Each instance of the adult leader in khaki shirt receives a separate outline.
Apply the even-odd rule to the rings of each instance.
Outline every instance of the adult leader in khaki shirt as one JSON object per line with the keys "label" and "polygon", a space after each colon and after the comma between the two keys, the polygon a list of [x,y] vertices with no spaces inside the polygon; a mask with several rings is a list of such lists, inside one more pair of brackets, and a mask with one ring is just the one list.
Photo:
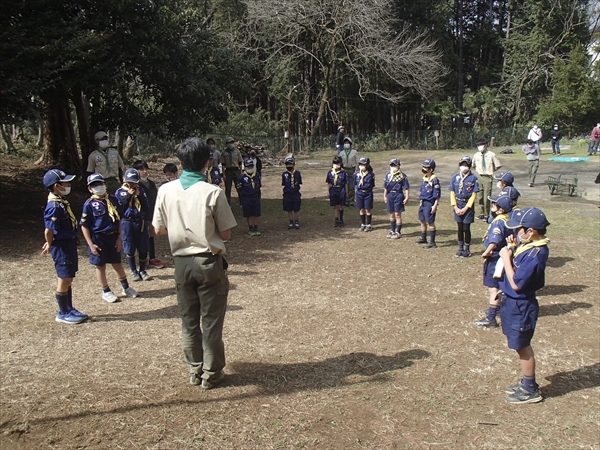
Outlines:
{"label": "adult leader in khaki shirt", "polygon": [[224,378],[225,355],[222,335],[229,285],[226,269],[224,241],[230,238],[230,229],[237,225],[224,193],[219,187],[206,182],[206,172],[210,155],[209,146],[200,138],[191,138],[181,143],[177,150],[177,156],[181,163],[183,170],[179,179],[163,185],[159,191],[152,223],[157,235],[167,234],[175,265],[175,278],[179,310],[182,321],[182,345],[184,356],[190,370],[190,383],[206,389],[212,388]]}
{"label": "adult leader in khaki shirt", "polygon": [[492,195],[493,175],[501,166],[501,164],[494,152],[488,150],[488,143],[487,139],[481,139],[476,142],[478,151],[474,154],[473,159],[472,172],[477,174],[481,197],[478,195],[478,201],[479,211],[478,218],[486,221],[491,212],[491,203],[488,197]]}
{"label": "adult leader in khaki shirt", "polygon": [[100,131],[95,134],[95,141],[98,148],[90,153],[86,170],[87,174],[98,173],[103,176],[105,182],[109,193],[114,193],[121,185],[120,181],[125,168],[123,161],[117,150],[109,146],[108,135],[105,131]]}

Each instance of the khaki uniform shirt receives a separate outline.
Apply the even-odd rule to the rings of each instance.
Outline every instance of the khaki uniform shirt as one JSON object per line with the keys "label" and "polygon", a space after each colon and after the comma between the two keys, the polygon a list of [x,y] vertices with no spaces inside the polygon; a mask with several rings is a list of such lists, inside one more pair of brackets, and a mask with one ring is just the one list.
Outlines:
{"label": "khaki uniform shirt", "polygon": [[358,163],[358,154],[356,150],[351,148],[347,150],[343,148],[338,154],[342,159],[343,164],[345,169],[354,171]]}
{"label": "khaki uniform shirt", "polygon": [[115,148],[109,148],[105,151],[98,149],[91,153],[88,158],[87,172],[98,173],[106,179],[112,177],[119,178],[119,167],[123,172],[125,169],[124,164],[118,152]]}
{"label": "khaki uniform shirt", "polygon": [[204,182],[199,182],[184,190],[180,181],[176,180],[163,185],[159,191],[152,223],[156,229],[167,229],[171,251],[174,256],[189,256],[201,253],[222,254],[226,253],[225,245],[218,232],[234,228],[237,224],[226,198],[224,191],[217,186]]}
{"label": "khaki uniform shirt", "polygon": [[477,174],[482,175],[486,175],[493,176],[494,172],[498,170],[501,166],[500,162],[494,153],[488,150],[484,154],[478,151],[473,157],[473,163],[472,170],[477,172]]}
{"label": "khaki uniform shirt", "polygon": [[221,152],[220,160],[223,169],[232,168],[240,169],[239,168],[243,161],[240,151],[236,147],[232,150],[226,149]]}

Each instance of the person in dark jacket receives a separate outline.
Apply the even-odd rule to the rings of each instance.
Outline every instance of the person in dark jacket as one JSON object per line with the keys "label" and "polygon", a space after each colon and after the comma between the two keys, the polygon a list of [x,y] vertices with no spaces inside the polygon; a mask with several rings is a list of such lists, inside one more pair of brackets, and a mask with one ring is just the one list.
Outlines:
{"label": "person in dark jacket", "polygon": [[562,137],[562,130],[560,130],[558,124],[555,124],[550,132],[551,138],[552,153],[556,155],[560,155],[560,141]]}
{"label": "person in dark jacket", "polygon": [[336,145],[337,153],[338,153],[342,151],[344,147],[345,131],[345,127],[341,124],[338,128],[336,139]]}

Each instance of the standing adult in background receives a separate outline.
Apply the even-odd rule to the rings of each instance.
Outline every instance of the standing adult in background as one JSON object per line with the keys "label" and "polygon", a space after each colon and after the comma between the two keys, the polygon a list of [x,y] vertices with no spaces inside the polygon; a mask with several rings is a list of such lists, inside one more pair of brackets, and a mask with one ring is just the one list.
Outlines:
{"label": "standing adult in background", "polygon": [[560,155],[560,141],[562,137],[562,130],[560,130],[558,124],[554,124],[553,128],[550,133],[551,137],[552,153],[558,155]]}
{"label": "standing adult in background", "polygon": [[224,193],[219,187],[206,182],[205,173],[208,167],[210,152],[205,142],[198,138],[191,138],[181,143],[177,150],[177,157],[181,162],[183,170],[180,179],[161,186],[152,223],[157,235],[167,234],[175,266],[174,274],[177,291],[177,298],[182,324],[182,350],[190,371],[190,383],[209,390],[214,387],[224,379],[225,354],[222,336],[229,286],[226,270],[227,264],[223,257],[226,251],[224,241],[230,239],[231,229],[237,225]]}
{"label": "standing adult in background", "polygon": [[[221,153],[220,162],[222,166],[223,176],[225,183],[225,192],[228,203],[231,204],[231,194],[232,184],[235,186],[236,181],[241,172],[242,161],[243,162],[241,153],[235,146],[235,142],[232,137],[226,137],[226,149]],[[236,192],[238,192],[238,201],[240,197],[236,186]]]}
{"label": "standing adult in background", "polygon": [[529,187],[533,187],[535,182],[536,175],[539,167],[539,163],[541,152],[539,146],[534,143],[531,139],[528,139],[526,144],[522,148],[523,153],[525,154],[528,162],[529,183]]}
{"label": "standing adult in background", "polygon": [[590,141],[588,149],[588,155],[597,155],[598,149],[600,145],[600,121],[592,130],[591,134],[590,135]]}
{"label": "standing adult in background", "polygon": [[493,174],[502,167],[500,162],[493,151],[488,150],[488,143],[487,139],[481,139],[476,142],[478,152],[474,154],[472,161],[472,172],[476,173],[478,179],[478,183],[480,191],[480,195],[478,195],[478,208],[479,210],[478,219],[486,221],[491,212],[491,203],[488,197],[492,195]]}
{"label": "standing adult in background", "polygon": [[222,168],[220,162],[221,156],[221,152],[216,148],[216,144],[213,138],[209,138],[206,140],[207,146],[208,144],[209,149],[213,155],[213,161],[216,166],[218,166],[220,173],[223,173]]}
{"label": "standing adult in background", "polygon": [[338,154],[343,150],[345,134],[345,127],[341,124],[338,128],[336,139],[336,147]]}
{"label": "standing adult in background", "polygon": [[539,146],[541,142],[542,138],[542,131],[538,126],[537,124],[534,124],[530,131],[529,131],[527,139],[533,140],[534,144],[535,144]]}
{"label": "standing adult in background", "polygon": [[354,173],[358,170],[358,163],[359,159],[357,151],[352,148],[352,141],[350,137],[345,137],[343,143],[343,148],[337,155],[342,158],[343,166],[347,174],[347,179],[351,180],[348,185],[348,194],[346,200],[346,206],[353,206],[355,201]]}
{"label": "standing adult in background", "polygon": [[[253,162],[253,166],[256,172],[261,176],[262,176],[262,167],[263,167],[261,159],[258,157],[256,151],[252,149],[249,154],[249,158],[247,159],[251,159]],[[244,167],[245,169],[245,164]]]}
{"label": "standing adult in background", "polygon": [[109,145],[108,136],[106,132],[102,131],[98,131],[95,135],[95,140],[97,147],[88,157],[88,162],[86,171],[88,176],[94,173],[98,173],[102,176],[107,187],[107,192],[112,195],[117,189],[121,187],[123,171],[125,170],[123,161],[117,150]]}

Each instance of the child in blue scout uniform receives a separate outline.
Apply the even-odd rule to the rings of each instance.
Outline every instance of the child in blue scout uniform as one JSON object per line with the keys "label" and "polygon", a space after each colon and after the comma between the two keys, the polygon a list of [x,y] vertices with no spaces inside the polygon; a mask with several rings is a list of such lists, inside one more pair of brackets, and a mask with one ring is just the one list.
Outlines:
{"label": "child in blue scout uniform", "polygon": [[[121,213],[121,234],[123,250],[125,254],[127,263],[131,272],[132,281],[148,281],[153,279],[146,271],[146,266],[148,261],[149,239],[149,223],[147,219],[149,211],[149,204],[147,196],[144,190],[139,188],[140,177],[139,172],[134,168],[130,168],[125,172],[123,186],[116,191],[115,196],[119,204]],[[135,254],[137,250],[139,257],[139,272],[137,268]]]}
{"label": "child in blue scout uniform", "polygon": [[150,225],[155,207],[158,191],[155,182],[149,178],[149,164],[144,160],[138,160],[133,163],[133,168],[139,172],[140,180],[139,184],[140,188],[144,190],[148,199],[148,210],[145,218],[147,226],[149,230],[149,246],[148,255],[149,261],[146,268],[161,269],[165,267],[163,263],[156,258],[154,234],[154,231]]}
{"label": "child in blue scout uniform", "polygon": [[390,231],[386,237],[392,239],[397,239],[401,237],[402,217],[401,213],[405,210],[405,205],[408,201],[409,197],[409,183],[407,177],[400,169],[400,161],[396,158],[390,159],[390,171],[386,176],[383,183],[384,191],[384,201],[387,207],[387,211],[390,215]]}
{"label": "child in blue scout uniform", "polygon": [[499,326],[496,320],[497,311],[500,305],[499,286],[499,278],[495,278],[494,275],[499,258],[499,252],[506,244],[506,239],[514,233],[504,225],[509,219],[509,214],[512,210],[512,200],[506,195],[504,196],[492,196],[488,199],[491,201],[491,215],[493,218],[484,237],[483,242],[485,249],[481,256],[484,258],[483,273],[483,285],[488,287],[489,297],[489,306],[485,317],[475,322],[475,325],[482,328],[494,328]]}
{"label": "child in blue scout uniform", "polygon": [[72,211],[69,202],[64,198],[70,193],[71,187],[70,183],[76,175],[68,175],[60,169],[51,169],[43,176],[43,183],[49,192],[47,204],[44,213],[45,230],[44,235],[46,241],[42,248],[42,254],[51,254],[54,262],[57,275],[57,286],[55,297],[59,309],[55,318],[56,322],[71,324],[77,324],[87,319],[88,315],[81,312],[74,308],[72,302],[72,283],[78,268],[78,257],[76,245],[77,227],[77,221]]}
{"label": "child in blue scout uniform", "polygon": [[300,171],[295,170],[295,161],[293,157],[289,157],[285,159],[286,171],[282,173],[283,199],[283,210],[287,212],[289,221],[288,229],[299,229],[299,213],[301,206],[301,197],[300,188],[302,183],[302,179]]}
{"label": "child in blue scout uniform", "polygon": [[93,196],[84,203],[81,221],[82,231],[87,243],[90,264],[96,266],[96,276],[102,288],[102,299],[111,303],[118,301],[118,298],[109,287],[106,275],[106,264],[110,263],[118,274],[122,289],[122,294],[128,297],[138,297],[139,295],[134,289],[129,286],[125,272],[121,262],[121,226],[119,204],[115,197],[107,194],[106,185],[103,178],[100,174],[94,173],[87,178],[88,189]]}
{"label": "child in blue scout uniform", "polygon": [[508,347],[518,353],[523,377],[520,382],[505,389],[509,395],[506,399],[508,403],[535,403],[543,399],[535,378],[535,358],[531,343],[539,313],[539,306],[535,293],[545,285],[545,269],[549,255],[548,240],[545,236],[549,224],[544,213],[538,208],[529,207],[515,212],[510,220],[506,222],[506,227],[515,230],[515,236],[509,237],[507,246],[500,251],[500,256],[504,264],[504,276],[500,282],[500,288],[503,294],[501,309],[501,318],[502,330],[507,338]]}
{"label": "child in blue scout uniform", "polygon": [[459,172],[453,175],[448,189],[451,191],[451,204],[454,209],[454,219],[457,223],[458,227],[458,250],[455,257],[468,257],[471,255],[470,250],[471,234],[470,227],[475,218],[474,209],[473,205],[476,199],[479,188],[476,176],[471,173],[472,159],[468,156],[463,156],[459,162]]}
{"label": "child in blue scout uniform", "polygon": [[255,171],[254,162],[251,158],[247,158],[244,162],[245,169],[239,176],[236,182],[237,189],[240,194],[240,200],[242,204],[243,215],[247,220],[249,230],[248,234],[251,236],[260,236],[261,234],[258,230],[259,217],[261,216],[261,182],[260,175]]}
{"label": "child in blue scout uniform", "polygon": [[[423,248],[436,248],[437,246],[435,241],[436,235],[435,219],[437,210],[441,196],[441,190],[440,181],[434,173],[436,166],[434,159],[426,159],[422,164],[422,169],[423,177],[420,190],[420,205],[418,213],[418,217],[421,225],[421,231],[419,239],[415,242],[423,244]],[[429,226],[429,241],[427,241],[427,230]]]}
{"label": "child in blue scout uniform", "polygon": [[355,172],[354,177],[355,196],[356,208],[359,209],[359,213],[361,222],[360,229],[362,231],[368,232],[372,231],[372,213],[374,197],[373,190],[375,186],[375,176],[372,168],[370,164],[370,159],[366,157],[361,157],[358,162],[358,171]]}
{"label": "child in blue scout uniform", "polygon": [[207,174],[207,181],[211,184],[221,187],[222,181],[222,175],[217,162],[217,165],[215,165],[214,153],[211,153],[209,160]]}
{"label": "child in blue scout uniform", "polygon": [[513,207],[516,206],[517,201],[520,196],[519,191],[513,186],[514,180],[514,175],[510,172],[503,172],[498,174],[494,175],[494,179],[498,180],[497,181],[497,186],[500,190],[500,195],[508,195],[513,201]]}
{"label": "child in blue scout uniform", "polygon": [[328,184],[328,195],[330,202],[330,206],[334,207],[335,220],[334,227],[344,227],[344,221],[343,217],[348,191],[348,177],[342,163],[342,158],[339,156],[334,156],[332,163],[332,169],[328,171],[325,182]]}

